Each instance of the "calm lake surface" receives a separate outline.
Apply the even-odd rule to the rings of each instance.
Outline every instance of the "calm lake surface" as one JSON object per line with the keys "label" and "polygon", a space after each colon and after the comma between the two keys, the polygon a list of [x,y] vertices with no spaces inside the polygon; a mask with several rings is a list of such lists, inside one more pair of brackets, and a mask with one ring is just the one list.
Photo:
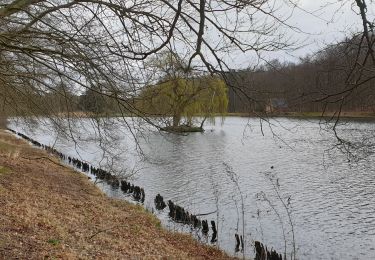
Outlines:
{"label": "calm lake surface", "polygon": [[[200,218],[218,222],[219,234],[217,244],[231,254],[235,254],[235,233],[242,234],[242,207],[244,211],[246,255],[252,256],[253,248],[249,245],[256,239],[283,254],[285,249],[289,256],[293,249],[293,228],[298,259],[375,259],[375,160],[373,143],[375,138],[375,121],[349,121],[339,127],[338,135],[352,142],[356,149],[351,151],[354,158],[336,149],[337,140],[316,120],[278,118],[272,120],[272,127],[264,123],[262,135],[259,119],[228,117],[222,126],[218,118],[216,125],[207,125],[205,133],[193,133],[188,135],[164,134],[153,131],[132,132],[138,139],[142,154],[135,144],[132,133],[115,118],[106,131],[113,139],[97,143],[99,133],[90,127],[93,122],[87,121],[74,126],[77,130],[75,144],[47,126],[38,126],[31,130],[22,122],[13,122],[11,128],[26,134],[42,143],[50,145],[68,155],[74,156],[98,166],[126,174],[132,169],[137,171],[130,181],[144,188],[146,193],[145,206],[150,209],[154,207],[153,200],[156,194],[160,193],[166,201],[170,199],[195,214],[208,214]],[[210,238],[186,226],[174,223],[167,218],[167,208],[162,212],[155,212],[169,229],[193,233],[198,239],[209,242]],[[125,197],[120,191],[101,185],[110,196]]]}

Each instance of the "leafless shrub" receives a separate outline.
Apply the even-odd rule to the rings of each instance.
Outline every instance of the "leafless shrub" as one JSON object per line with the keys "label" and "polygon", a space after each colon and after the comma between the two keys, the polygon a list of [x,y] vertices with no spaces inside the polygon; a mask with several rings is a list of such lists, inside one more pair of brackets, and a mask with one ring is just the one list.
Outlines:
{"label": "leafless shrub", "polygon": [[[276,202],[265,192],[263,191],[256,194],[257,199],[264,202],[270,207],[272,211],[276,216],[279,223],[281,227],[284,241],[284,259],[287,259],[288,251],[287,246],[289,240],[292,246],[290,253],[290,258],[293,260],[297,259],[297,253],[295,235],[294,228],[294,224],[292,219],[291,204],[291,196],[284,197],[280,190],[279,179],[275,175],[270,172],[266,172],[264,176],[268,179],[273,191],[274,195],[276,195]],[[287,217],[286,221],[278,208],[277,202],[280,204]],[[292,234],[291,235],[290,240],[288,237],[288,233]],[[286,229],[288,224],[290,230]]]}

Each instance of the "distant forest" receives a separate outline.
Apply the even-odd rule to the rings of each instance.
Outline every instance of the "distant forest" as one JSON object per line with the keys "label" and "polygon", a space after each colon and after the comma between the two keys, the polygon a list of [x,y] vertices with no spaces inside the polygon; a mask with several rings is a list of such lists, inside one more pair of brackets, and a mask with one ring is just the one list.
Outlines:
{"label": "distant forest", "polygon": [[238,71],[231,71],[227,76],[230,87],[228,92],[229,98],[228,112],[269,112],[273,113],[282,112],[334,112],[338,111],[363,112],[375,112],[375,81],[374,72],[370,65],[374,61],[367,60],[368,67],[360,65],[358,60],[366,56],[369,50],[364,46],[359,46],[362,42],[360,37],[348,38],[337,44],[328,46],[314,54],[300,59],[298,63],[281,63],[277,60],[273,60],[255,70],[251,69]]}

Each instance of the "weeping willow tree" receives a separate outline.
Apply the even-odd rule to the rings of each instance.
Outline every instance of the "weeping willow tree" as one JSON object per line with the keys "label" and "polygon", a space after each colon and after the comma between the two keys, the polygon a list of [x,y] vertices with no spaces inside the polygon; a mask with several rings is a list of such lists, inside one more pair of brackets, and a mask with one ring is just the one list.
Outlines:
{"label": "weeping willow tree", "polygon": [[[228,102],[227,91],[227,87],[223,80],[217,77],[205,76],[192,79],[180,78],[174,78],[156,85],[146,87],[142,92],[140,96],[140,107],[150,115],[159,116],[166,118],[165,125],[162,129],[167,131],[178,132],[184,132],[203,131],[203,125],[207,118],[213,122],[217,114],[224,116],[227,110]],[[201,119],[198,126],[194,125],[193,118],[199,116]]]}

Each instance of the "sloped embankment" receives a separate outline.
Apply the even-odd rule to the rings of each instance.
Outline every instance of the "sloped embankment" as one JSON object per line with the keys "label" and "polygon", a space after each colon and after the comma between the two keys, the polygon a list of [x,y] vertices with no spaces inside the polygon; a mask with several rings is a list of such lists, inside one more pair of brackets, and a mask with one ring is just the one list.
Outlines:
{"label": "sloped embankment", "polygon": [[76,172],[60,164],[58,159],[41,150],[32,147],[25,142],[5,132],[0,132],[0,259],[54,259],[58,258],[67,259],[152,259],[156,258],[179,259],[231,259],[226,255],[217,249],[200,244],[187,235],[172,233],[161,228],[160,223],[156,218],[139,207],[126,202],[108,198],[82,174]]}

